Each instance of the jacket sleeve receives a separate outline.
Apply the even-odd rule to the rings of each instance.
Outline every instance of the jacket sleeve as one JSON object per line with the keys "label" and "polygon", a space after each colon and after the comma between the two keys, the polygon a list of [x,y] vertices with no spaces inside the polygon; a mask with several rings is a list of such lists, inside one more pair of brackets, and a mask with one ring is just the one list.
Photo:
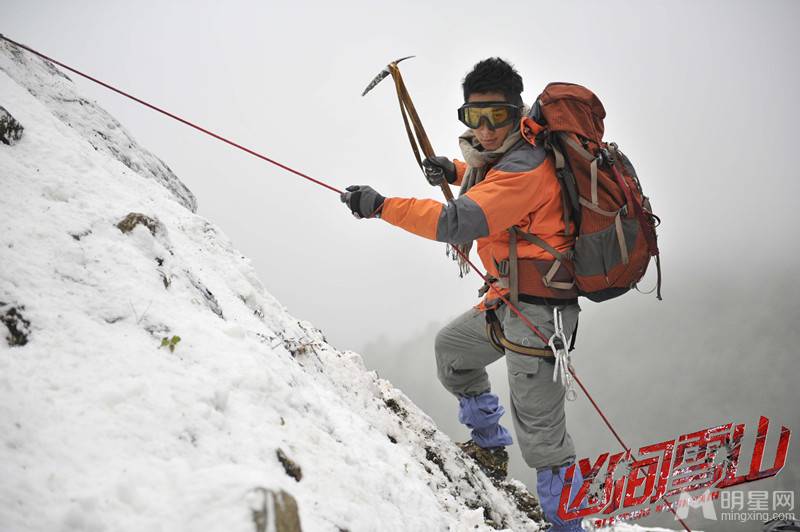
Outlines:
{"label": "jacket sleeve", "polygon": [[552,163],[546,160],[543,148],[520,149],[503,159],[489,171],[483,181],[470,189],[466,194],[445,205],[435,200],[408,198],[386,198],[381,216],[387,222],[423,237],[449,243],[460,244],[503,231],[518,223],[547,199],[541,187],[549,182],[546,175],[553,172]]}
{"label": "jacket sleeve", "polygon": [[489,234],[485,216],[478,205],[469,196],[465,195],[446,204],[430,199],[402,198],[387,198],[384,202],[381,214],[381,219],[415,234],[429,239],[456,244],[469,242],[475,239]]}

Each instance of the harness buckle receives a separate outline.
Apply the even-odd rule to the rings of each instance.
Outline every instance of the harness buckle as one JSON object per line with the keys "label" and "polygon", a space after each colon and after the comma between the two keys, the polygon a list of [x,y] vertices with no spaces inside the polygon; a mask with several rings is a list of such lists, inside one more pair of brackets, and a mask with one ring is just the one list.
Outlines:
{"label": "harness buckle", "polygon": [[478,290],[478,296],[482,297],[490,290],[491,284],[499,280],[494,277],[488,274],[487,280]]}
{"label": "harness buckle", "polygon": [[499,274],[501,277],[508,277],[510,270],[510,265],[509,260],[505,259],[495,263]]}

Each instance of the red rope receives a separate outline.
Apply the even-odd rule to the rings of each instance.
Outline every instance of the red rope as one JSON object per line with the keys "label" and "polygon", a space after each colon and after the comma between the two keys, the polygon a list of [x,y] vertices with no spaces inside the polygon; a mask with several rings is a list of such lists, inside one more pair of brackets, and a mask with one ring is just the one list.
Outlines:
{"label": "red rope", "polygon": [[237,148],[247,153],[281,168],[340,194],[343,192],[334,187],[274,160],[256,151],[239,144],[192,122],[134,96],[124,91],[58,61],[0,34],[1,38],[40,57],[60,66],[65,69],[100,85],[147,107],[193,128],[203,133]]}
{"label": "red rope", "polygon": [[[337,193],[342,194],[341,190],[272,159],[254,150],[250,149],[196,124],[93,77],[0,34],[0,38],[9,42],[61,67],[162,114],[180,122],[216,139],[226,143],[247,153]],[[532,324],[493,284],[488,282],[488,278],[455,245],[453,248],[508,306],[546,345],[550,341],[534,324]],[[580,380],[571,366],[567,368],[606,425],[626,452],[630,452],[630,448],[625,444]],[[683,526],[687,532],[691,532],[690,528],[676,514],[676,518]],[[663,498],[670,510],[675,514],[675,510],[666,498]]]}

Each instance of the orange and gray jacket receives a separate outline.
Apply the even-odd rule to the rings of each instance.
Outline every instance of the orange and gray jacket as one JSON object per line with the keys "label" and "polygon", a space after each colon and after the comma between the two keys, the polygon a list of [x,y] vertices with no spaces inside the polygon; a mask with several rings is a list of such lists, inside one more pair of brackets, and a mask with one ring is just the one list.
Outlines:
{"label": "orange and gray jacket", "polygon": [[[484,179],[455,200],[446,204],[430,199],[402,198],[386,198],[381,214],[383,220],[425,238],[455,244],[459,244],[477,240],[478,253],[488,274],[501,280],[500,286],[507,288],[503,281],[508,275],[511,229],[518,228],[518,232],[536,235],[559,252],[569,254],[575,245],[574,227],[565,228],[563,205],[560,185],[556,177],[554,163],[543,147],[524,143],[504,155],[487,173]],[[545,248],[521,238],[517,243],[520,293],[546,297],[568,298],[576,295],[571,291],[558,291],[543,285],[541,279],[555,259]],[[456,186],[462,182],[466,168],[465,162],[454,161],[457,173]],[[566,270],[558,275],[572,276]]]}

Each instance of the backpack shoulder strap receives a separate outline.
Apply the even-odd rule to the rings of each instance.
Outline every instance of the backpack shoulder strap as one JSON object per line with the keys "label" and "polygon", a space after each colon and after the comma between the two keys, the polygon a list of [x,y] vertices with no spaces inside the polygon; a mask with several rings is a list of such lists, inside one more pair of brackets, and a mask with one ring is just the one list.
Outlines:
{"label": "backpack shoulder strap", "polygon": [[552,138],[548,135],[545,145],[545,149],[549,152],[553,154],[556,171],[556,176],[559,182],[561,189],[563,216],[565,229],[564,230],[564,236],[570,236],[570,226],[574,218],[576,226],[576,233],[580,222],[580,197],[577,190],[577,184],[570,168],[568,164],[558,140]]}

